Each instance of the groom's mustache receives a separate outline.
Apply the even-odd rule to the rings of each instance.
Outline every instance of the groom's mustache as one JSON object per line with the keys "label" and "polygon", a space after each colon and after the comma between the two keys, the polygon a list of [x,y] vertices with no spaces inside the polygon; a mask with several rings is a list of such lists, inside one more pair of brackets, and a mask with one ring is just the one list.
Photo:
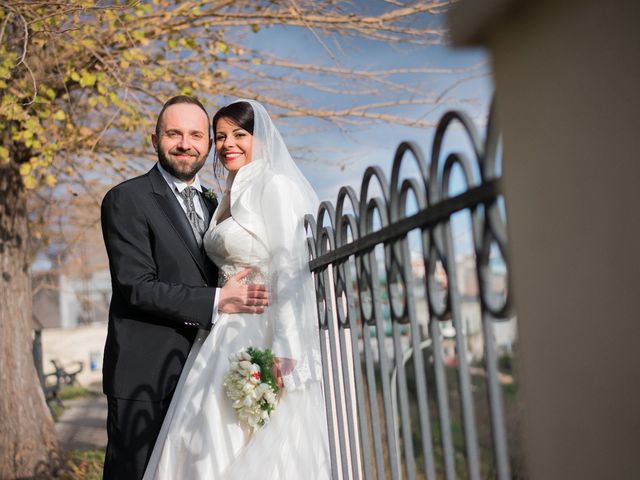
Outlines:
{"label": "groom's mustache", "polygon": [[189,155],[195,157],[199,156],[197,155],[199,154],[195,151],[190,149],[188,150],[183,150],[175,149],[169,151],[169,154],[176,155]]}

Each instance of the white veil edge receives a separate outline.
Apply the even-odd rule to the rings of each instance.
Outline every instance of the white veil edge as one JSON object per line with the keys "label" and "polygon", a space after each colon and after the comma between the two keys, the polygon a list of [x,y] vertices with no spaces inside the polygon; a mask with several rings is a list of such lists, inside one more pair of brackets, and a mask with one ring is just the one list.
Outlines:
{"label": "white veil edge", "polygon": [[321,377],[320,342],[314,286],[308,264],[309,256],[304,225],[305,214],[315,214],[319,203],[318,196],[293,160],[279,132],[263,106],[254,100],[241,99],[236,101],[250,103],[254,113],[254,122],[252,162],[238,171],[233,180],[230,193],[231,213],[234,219],[263,242],[269,253],[267,282],[270,289],[270,306],[267,311],[274,327],[273,353],[278,357],[295,359],[296,368],[284,378],[285,388],[289,390],[302,388],[309,382],[319,381]]}

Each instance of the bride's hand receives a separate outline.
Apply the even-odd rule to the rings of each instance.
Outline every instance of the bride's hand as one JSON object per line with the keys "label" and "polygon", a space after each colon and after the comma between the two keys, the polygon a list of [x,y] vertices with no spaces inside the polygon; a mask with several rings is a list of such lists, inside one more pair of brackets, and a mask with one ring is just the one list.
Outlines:
{"label": "bride's hand", "polygon": [[218,311],[225,313],[263,313],[265,307],[269,305],[267,290],[265,284],[243,284],[242,280],[251,273],[252,268],[245,268],[244,270],[230,277],[219,292]]}
{"label": "bride's hand", "polygon": [[282,377],[292,372],[297,364],[295,359],[275,357],[274,359],[273,374],[276,379],[277,384],[279,388],[284,388],[284,383]]}

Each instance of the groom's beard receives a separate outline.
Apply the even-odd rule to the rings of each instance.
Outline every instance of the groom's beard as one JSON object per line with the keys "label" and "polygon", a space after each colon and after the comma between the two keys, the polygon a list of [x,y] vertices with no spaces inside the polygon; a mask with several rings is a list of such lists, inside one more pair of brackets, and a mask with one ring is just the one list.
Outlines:
{"label": "groom's beard", "polygon": [[197,154],[192,156],[196,159],[188,165],[184,165],[172,160],[168,157],[158,148],[158,160],[161,166],[169,173],[180,180],[187,182],[191,181],[203,166],[206,160],[207,155],[203,155],[199,159]]}

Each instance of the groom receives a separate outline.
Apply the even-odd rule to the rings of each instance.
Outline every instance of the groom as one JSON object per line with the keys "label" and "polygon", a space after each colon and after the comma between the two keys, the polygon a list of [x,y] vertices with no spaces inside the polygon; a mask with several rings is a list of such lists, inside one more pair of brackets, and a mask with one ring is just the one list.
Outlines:
{"label": "groom", "polygon": [[152,140],[159,161],[148,173],[124,182],[110,190],[103,200],[101,214],[103,234],[108,255],[113,289],[103,367],[103,391],[108,396],[107,447],[103,478],[124,480],[141,478],[157,437],[185,361],[198,330],[211,328],[218,311],[229,313],[261,313],[268,302],[265,285],[242,285],[241,280],[251,271],[247,270],[233,277],[220,289],[216,289],[218,270],[203,251],[202,238],[217,203],[201,185],[197,174],[204,164],[211,145],[208,113],[195,97],[176,96],[165,103],[158,117]]}

